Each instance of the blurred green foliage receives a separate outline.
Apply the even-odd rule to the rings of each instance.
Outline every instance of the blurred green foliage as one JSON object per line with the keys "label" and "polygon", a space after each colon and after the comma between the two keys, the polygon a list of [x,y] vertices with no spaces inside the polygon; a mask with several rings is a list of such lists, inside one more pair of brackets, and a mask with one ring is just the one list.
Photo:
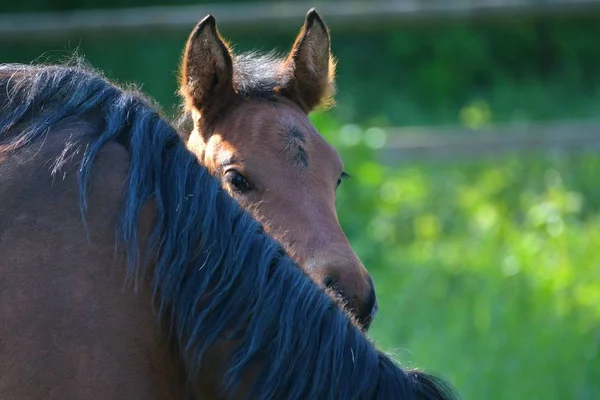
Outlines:
{"label": "blurred green foliage", "polygon": [[[349,33],[332,33],[332,48],[338,60],[338,107],[331,113],[340,120],[369,125],[430,125],[461,122],[478,126],[492,121],[547,120],[551,119],[596,116],[600,107],[600,47],[600,27],[593,15],[588,18],[547,20],[525,19],[500,23],[480,23],[468,22],[455,24],[400,26],[392,31]],[[0,43],[0,59],[4,62],[30,62],[35,59],[42,61],[65,57],[76,49],[95,66],[105,71],[112,78],[143,83],[143,90],[169,109],[178,101],[175,95],[178,64],[188,32],[167,34],[143,34],[118,37],[81,37],[68,40],[30,43]],[[288,51],[297,31],[294,27],[285,35],[274,35],[267,26],[254,32],[221,31],[235,46],[236,52],[254,49]],[[473,115],[473,110],[484,110]],[[303,24],[298,20],[297,29]]]}
{"label": "blurred green foliage", "polygon": [[[194,5],[206,3],[212,4],[219,3],[250,3],[256,1],[254,0],[173,0],[166,2],[163,0],[65,0],[54,0],[50,1],[44,0],[22,0],[18,2],[5,2],[0,8],[4,12],[29,12],[33,10],[38,11],[59,11],[77,9],[106,9],[136,7],[176,5]],[[283,0],[272,0],[272,3],[280,2]]]}
{"label": "blurred green foliage", "polygon": [[[393,169],[378,162],[377,151],[387,140],[381,127],[457,123],[476,128],[495,121],[545,120],[565,118],[597,117],[600,110],[600,27],[594,14],[582,19],[524,19],[501,23],[462,23],[442,25],[402,26],[391,32],[333,33],[332,47],[338,59],[338,106],[327,113],[316,113],[311,117],[318,129],[341,151],[348,172],[355,177],[340,187],[338,205],[341,222],[355,249],[374,276],[382,310],[371,331],[374,339],[406,365],[433,370],[454,383],[464,399],[600,399],[600,184],[600,160],[596,153],[569,154],[559,152],[522,156],[515,155],[475,161],[416,163]],[[158,36],[149,34],[114,38],[74,38],[67,42],[0,44],[0,61],[17,62],[63,58],[76,48],[93,64],[120,82],[138,82],[169,111],[176,103],[176,70],[188,32]],[[293,42],[294,31],[285,37],[272,36],[267,25],[261,32],[223,33],[240,50],[276,48],[285,52]],[[5,12],[73,8],[72,0],[47,2],[29,0],[3,4]],[[140,5],[138,0],[103,2],[102,7]],[[96,8],[97,0],[78,1],[77,8]]]}
{"label": "blurred green foliage", "polygon": [[597,182],[600,171],[600,159],[596,153],[572,154],[553,152],[535,157],[506,156],[487,160],[414,164],[401,168],[393,168],[377,163],[376,150],[386,140],[383,131],[375,128],[364,130],[355,125],[343,126],[325,115],[317,114],[312,119],[328,139],[341,151],[347,170],[354,178],[343,183],[339,190],[338,211],[342,225],[355,249],[374,277],[381,307],[380,315],[370,331],[374,339],[405,365],[429,369],[449,378],[465,399],[564,399],[591,400],[600,398],[600,188]]}

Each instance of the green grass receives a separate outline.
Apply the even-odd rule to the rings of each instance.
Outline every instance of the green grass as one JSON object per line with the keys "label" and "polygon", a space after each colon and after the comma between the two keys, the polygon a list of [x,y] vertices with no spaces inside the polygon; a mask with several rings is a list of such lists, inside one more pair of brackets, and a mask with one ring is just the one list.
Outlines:
{"label": "green grass", "polygon": [[381,133],[342,126],[320,114],[312,119],[327,138],[341,150],[348,172],[355,177],[344,183],[339,191],[338,210],[342,224],[357,252],[373,275],[380,300],[380,314],[371,331],[373,339],[405,365],[422,367],[447,377],[465,399],[600,399],[600,187],[600,158],[595,153],[506,156],[486,160],[407,165],[398,169],[379,165],[369,144],[381,145]]}

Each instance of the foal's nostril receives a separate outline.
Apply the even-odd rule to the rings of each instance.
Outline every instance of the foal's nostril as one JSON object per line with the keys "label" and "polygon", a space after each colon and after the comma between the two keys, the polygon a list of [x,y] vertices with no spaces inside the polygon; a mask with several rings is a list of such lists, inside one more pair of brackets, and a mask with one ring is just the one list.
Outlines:
{"label": "foal's nostril", "polygon": [[367,277],[368,284],[369,288],[368,293],[365,297],[360,297],[354,296],[348,297],[338,279],[332,276],[328,276],[323,279],[323,286],[331,290],[343,298],[350,312],[354,314],[359,324],[367,331],[377,313],[378,307],[377,299],[374,285],[370,276]]}
{"label": "foal's nostril", "polygon": [[355,312],[357,298],[352,295],[343,284],[340,280],[334,277],[326,277],[323,282],[324,286],[341,298],[345,305],[349,308]]}
{"label": "foal's nostril", "polygon": [[323,285],[327,288],[329,288],[335,290],[339,290],[339,282],[336,278],[329,276],[327,276],[323,281]]}
{"label": "foal's nostril", "polygon": [[351,300],[347,298],[345,293],[342,287],[340,281],[336,278],[331,276],[327,276],[323,281],[323,284],[325,288],[329,289],[334,293],[341,297],[342,298],[347,302]]}

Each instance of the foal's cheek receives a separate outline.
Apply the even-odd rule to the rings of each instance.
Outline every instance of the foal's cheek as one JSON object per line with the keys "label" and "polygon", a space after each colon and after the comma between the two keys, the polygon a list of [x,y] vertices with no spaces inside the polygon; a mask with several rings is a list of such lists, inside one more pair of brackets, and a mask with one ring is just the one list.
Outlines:
{"label": "foal's cheek", "polygon": [[254,218],[258,219],[262,218],[261,205],[261,201],[255,199],[255,197],[252,193],[244,194],[237,193],[233,190],[227,182],[223,182],[223,185],[229,195],[244,209],[251,214]]}

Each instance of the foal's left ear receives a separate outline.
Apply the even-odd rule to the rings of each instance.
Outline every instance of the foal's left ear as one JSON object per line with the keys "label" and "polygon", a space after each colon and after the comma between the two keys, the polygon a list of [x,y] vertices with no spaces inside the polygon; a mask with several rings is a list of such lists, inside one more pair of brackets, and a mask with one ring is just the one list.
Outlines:
{"label": "foal's left ear", "polygon": [[330,50],[330,35],[327,27],[314,8],[307,13],[305,22],[284,64],[292,77],[286,88],[282,88],[282,92],[296,101],[307,114],[318,105],[330,105],[335,89],[334,81],[335,71],[335,63]]}
{"label": "foal's left ear", "polygon": [[185,99],[188,108],[194,108],[201,113],[202,118],[213,117],[225,108],[234,96],[232,59],[230,51],[218,32],[215,19],[212,15],[207,15],[195,28],[189,36],[184,53],[180,77],[180,93]]}

